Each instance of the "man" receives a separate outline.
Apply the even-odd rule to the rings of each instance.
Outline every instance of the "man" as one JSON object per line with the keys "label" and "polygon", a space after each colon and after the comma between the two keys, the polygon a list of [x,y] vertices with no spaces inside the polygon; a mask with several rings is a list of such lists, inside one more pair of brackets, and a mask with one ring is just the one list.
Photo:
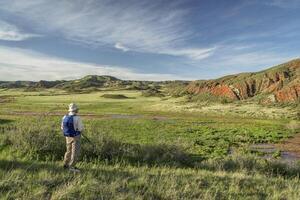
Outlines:
{"label": "man", "polygon": [[61,128],[66,139],[66,152],[64,156],[64,167],[65,169],[69,169],[72,171],[79,172],[79,169],[75,167],[77,161],[80,153],[80,143],[81,133],[83,130],[83,124],[79,116],[77,116],[79,110],[78,106],[74,103],[70,103],[68,112],[69,111],[68,115],[65,115],[62,120]]}

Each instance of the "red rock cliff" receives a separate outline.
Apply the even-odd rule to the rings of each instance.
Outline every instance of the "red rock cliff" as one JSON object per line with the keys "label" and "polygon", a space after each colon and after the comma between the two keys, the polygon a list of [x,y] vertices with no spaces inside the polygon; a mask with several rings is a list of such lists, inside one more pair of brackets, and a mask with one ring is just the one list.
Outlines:
{"label": "red rock cliff", "polygon": [[[271,99],[272,101],[283,102],[293,102],[297,101],[300,95],[300,58],[274,67],[260,72],[254,73],[245,73],[223,77],[218,79],[213,80],[201,81],[195,81],[190,83],[186,88],[188,93],[193,94],[200,94],[204,92],[209,93],[216,96],[222,96],[234,100],[238,100],[247,99],[255,96],[261,94],[266,96],[266,99]],[[273,98],[268,98],[271,96]]]}

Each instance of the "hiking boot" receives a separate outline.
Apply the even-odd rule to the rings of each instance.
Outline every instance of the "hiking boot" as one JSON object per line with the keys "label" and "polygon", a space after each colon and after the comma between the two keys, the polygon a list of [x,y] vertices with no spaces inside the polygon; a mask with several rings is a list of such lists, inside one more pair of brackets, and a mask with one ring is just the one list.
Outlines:
{"label": "hiking boot", "polygon": [[69,170],[75,172],[80,172],[80,170],[76,167],[69,167]]}

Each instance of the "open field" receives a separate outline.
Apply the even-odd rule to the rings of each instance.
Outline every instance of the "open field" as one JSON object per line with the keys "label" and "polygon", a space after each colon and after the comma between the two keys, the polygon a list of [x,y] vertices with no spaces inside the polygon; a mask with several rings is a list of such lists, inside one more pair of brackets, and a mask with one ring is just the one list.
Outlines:
{"label": "open field", "polygon": [[[70,94],[60,90],[45,90],[37,92],[25,92],[14,88],[14,90],[0,90],[0,140],[1,144],[0,153],[1,160],[0,167],[0,193],[3,199],[143,199],[299,199],[300,166],[297,162],[287,165],[280,160],[280,151],[274,153],[272,160],[265,160],[258,157],[257,152],[251,151],[248,147],[253,144],[268,143],[279,143],[295,135],[299,129],[298,124],[291,126],[291,121],[298,118],[295,107],[268,107],[247,103],[224,104],[188,103],[182,98],[160,97],[145,97],[138,91],[106,91],[82,94]],[[80,174],[74,174],[64,171],[61,167],[61,162],[64,151],[64,139],[60,131],[60,121],[70,101],[78,103],[86,129],[84,133],[95,144],[90,144],[83,138],[83,147],[82,162],[78,164],[84,171]],[[115,98],[122,95],[121,99]]]}
{"label": "open field", "polygon": [[299,0],[148,0],[0,0],[0,200],[300,200],[300,4]]}

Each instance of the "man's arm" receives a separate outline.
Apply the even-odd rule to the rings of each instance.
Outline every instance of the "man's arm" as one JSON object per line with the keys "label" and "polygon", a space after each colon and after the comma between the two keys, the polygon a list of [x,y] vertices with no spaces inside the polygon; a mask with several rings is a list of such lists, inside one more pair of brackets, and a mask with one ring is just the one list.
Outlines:
{"label": "man's arm", "polygon": [[76,122],[76,129],[81,132],[82,132],[84,128],[81,118],[78,116]]}

